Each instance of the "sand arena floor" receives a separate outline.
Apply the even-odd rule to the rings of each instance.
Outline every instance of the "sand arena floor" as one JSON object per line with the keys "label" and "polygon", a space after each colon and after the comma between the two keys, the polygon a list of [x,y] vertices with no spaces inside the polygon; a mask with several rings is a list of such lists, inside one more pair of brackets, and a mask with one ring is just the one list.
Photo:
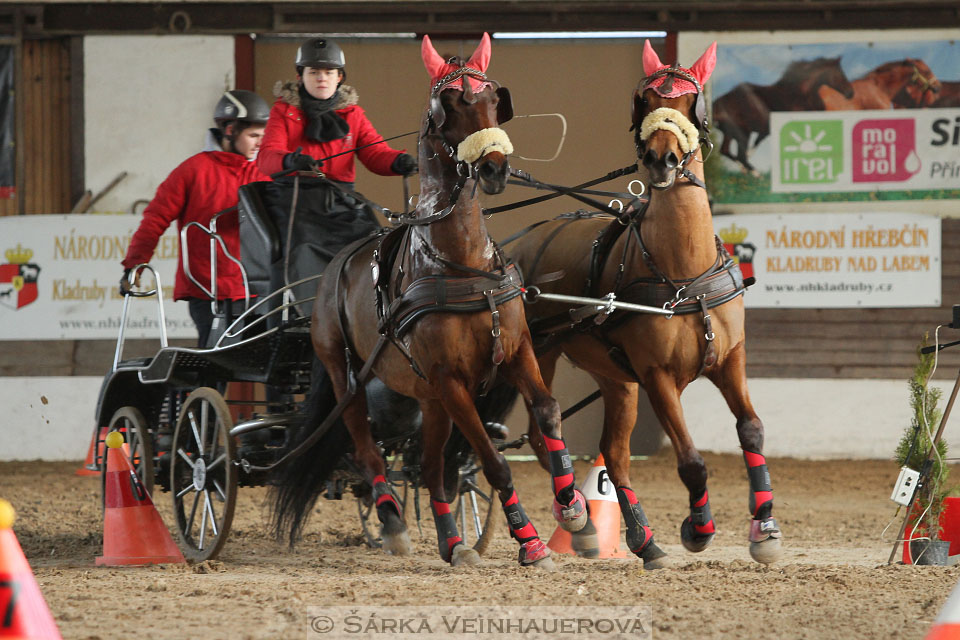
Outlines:
{"label": "sand arena floor", "polygon": [[[264,488],[241,488],[230,537],[219,558],[199,565],[103,569],[92,564],[102,545],[99,478],[74,476],[78,463],[0,463],[0,495],[12,501],[19,516],[14,528],[65,639],[147,638],[308,638],[307,608],[320,606],[452,604],[498,606],[514,604],[580,606],[649,605],[654,638],[922,638],[960,576],[960,568],[886,565],[899,519],[882,534],[897,506],[887,499],[897,471],[894,463],[881,461],[825,462],[769,459],[775,495],[775,511],[785,535],[783,560],[767,567],[751,561],[747,543],[747,480],[741,458],[730,455],[707,455],[711,501],[718,532],[711,546],[701,554],[687,553],[679,543],[679,525],[687,512],[687,496],[676,474],[674,455],[668,450],[650,459],[633,463],[632,478],[660,545],[672,555],[671,568],[643,572],[639,559],[591,560],[555,555],[558,571],[551,573],[517,566],[517,547],[498,520],[498,533],[480,568],[451,568],[437,557],[435,531],[427,508],[420,535],[411,510],[407,517],[416,551],[411,558],[392,557],[363,545],[354,500],[320,501],[300,545],[292,550],[269,537]],[[533,463],[511,464],[519,495],[544,540],[553,533],[548,475]],[[169,493],[154,497],[167,522],[172,522]],[[590,463],[577,462],[577,477],[584,478]]]}

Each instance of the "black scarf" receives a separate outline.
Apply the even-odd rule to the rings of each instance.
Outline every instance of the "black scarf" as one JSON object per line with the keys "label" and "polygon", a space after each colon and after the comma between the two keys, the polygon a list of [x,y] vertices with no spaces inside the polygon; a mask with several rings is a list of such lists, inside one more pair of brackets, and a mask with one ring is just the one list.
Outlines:
{"label": "black scarf", "polygon": [[349,130],[349,124],[334,111],[335,106],[340,100],[339,89],[329,98],[325,100],[319,100],[310,95],[301,83],[298,90],[300,98],[301,108],[306,119],[305,134],[307,138],[319,142],[327,142],[345,137]]}

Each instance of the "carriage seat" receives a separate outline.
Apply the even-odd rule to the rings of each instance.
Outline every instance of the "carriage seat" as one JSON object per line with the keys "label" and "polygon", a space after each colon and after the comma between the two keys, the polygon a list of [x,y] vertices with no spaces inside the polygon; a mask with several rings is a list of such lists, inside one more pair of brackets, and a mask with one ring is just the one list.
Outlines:
{"label": "carriage seat", "polygon": [[266,207],[265,187],[270,182],[262,181],[245,184],[238,189],[239,231],[240,235],[242,263],[247,272],[251,295],[262,297],[272,292],[271,281],[271,270],[282,262],[282,246],[279,232]]}

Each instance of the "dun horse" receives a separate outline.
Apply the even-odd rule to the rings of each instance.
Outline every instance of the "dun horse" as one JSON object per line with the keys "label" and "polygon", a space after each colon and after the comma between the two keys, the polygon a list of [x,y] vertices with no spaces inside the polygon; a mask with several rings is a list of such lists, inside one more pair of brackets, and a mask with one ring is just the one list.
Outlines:
{"label": "dun horse", "polygon": [[[745,371],[744,286],[741,274],[714,234],[699,147],[708,135],[702,87],[715,67],[715,44],[690,69],[664,66],[647,42],[642,56],[646,75],[634,93],[633,118],[639,159],[647,170],[652,190],[648,206],[623,213],[618,220],[605,216],[567,215],[532,227],[507,249],[522,270],[526,281],[550,293],[597,298],[612,292],[617,300],[674,310],[673,317],[618,311],[573,326],[568,306],[543,300],[528,307],[527,316],[538,347],[541,372],[548,385],[552,382],[558,357],[563,354],[597,381],[604,401],[604,421],[599,444],[626,523],[628,547],[651,569],[663,565],[665,553],[659,549],[629,477],[629,439],[636,419],[639,387],[643,387],[676,452],[679,476],[689,492],[689,514],[679,529],[685,548],[699,552],[711,541],[715,530],[707,490],[707,470],[685,424],[679,396],[688,384],[703,374],[718,387],[733,414],[748,473],[751,555],[759,562],[772,562],[780,554],[781,532],[772,514],[772,490],[763,452],[764,428],[750,401]],[[536,421],[530,421],[530,439],[545,467],[548,451],[539,437]],[[589,542],[581,540],[579,548],[589,551]]]}
{"label": "dun horse", "polygon": [[[421,55],[433,81],[429,104],[419,139],[420,194],[415,212],[402,216],[399,229],[351,245],[338,254],[324,272],[313,311],[311,334],[316,355],[328,369],[353,446],[352,461],[373,489],[385,549],[398,555],[411,552],[400,503],[385,478],[385,465],[368,424],[363,380],[371,372],[397,393],[418,399],[422,413],[422,477],[430,495],[441,558],[453,564],[476,564],[480,556],[462,542],[449,506],[457,489],[444,486],[443,450],[454,422],[476,452],[488,480],[498,493],[513,537],[520,543],[519,564],[552,567],[549,551],[520,506],[505,459],[492,444],[474,406],[474,395],[492,381],[494,372],[519,388],[550,448],[555,499],[553,513],[563,527],[574,532],[587,523],[586,503],[574,484],[573,470],[561,436],[560,411],[541,378],[526,324],[517,268],[505,260],[487,233],[477,197],[477,186],[489,195],[504,190],[512,144],[498,125],[513,116],[509,91],[486,78],[491,42],[486,34],[470,60],[442,59],[424,36]],[[278,530],[289,526],[292,542],[321,490],[325,474],[348,445],[341,426],[330,430],[309,453],[293,460],[278,488],[274,520]]]}
{"label": "dun horse", "polygon": [[[824,110],[824,103],[820,96],[824,87],[828,87],[835,93],[849,98],[853,96],[853,88],[840,66],[840,58],[820,58],[810,61],[796,61],[791,63],[777,82],[771,85],[760,85],[743,82],[713,101],[713,116],[716,127],[722,132],[723,138],[720,148],[722,154],[741,164],[746,171],[756,172],[748,159],[748,151],[756,146],[769,135],[769,116],[771,111],[803,111]],[[731,142],[736,142],[736,155],[731,150]],[[757,133],[756,139],[750,144],[752,133]]]}
{"label": "dun horse", "polygon": [[909,58],[901,61],[888,62],[867,73],[862,77],[852,81],[854,92],[852,97],[841,95],[832,87],[821,87],[819,93],[827,110],[844,110],[889,109],[897,105],[910,108],[930,107],[936,100],[941,86],[939,81],[923,60]]}

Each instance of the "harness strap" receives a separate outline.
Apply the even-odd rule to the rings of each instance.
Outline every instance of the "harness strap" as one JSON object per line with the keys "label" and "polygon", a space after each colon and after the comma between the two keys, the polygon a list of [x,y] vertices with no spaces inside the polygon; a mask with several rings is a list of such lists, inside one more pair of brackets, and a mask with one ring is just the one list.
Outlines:
{"label": "harness strap", "polygon": [[[487,216],[556,198],[566,194],[566,192],[553,189],[551,185],[540,183],[532,184],[525,182],[518,182],[514,184],[536,188],[543,188],[556,191],[547,195],[539,196],[509,204],[482,210],[483,214]],[[612,171],[600,177],[569,188],[568,192],[573,192],[626,175],[637,172],[639,166],[635,163],[626,167]],[[503,241],[504,246],[509,241]]]}

